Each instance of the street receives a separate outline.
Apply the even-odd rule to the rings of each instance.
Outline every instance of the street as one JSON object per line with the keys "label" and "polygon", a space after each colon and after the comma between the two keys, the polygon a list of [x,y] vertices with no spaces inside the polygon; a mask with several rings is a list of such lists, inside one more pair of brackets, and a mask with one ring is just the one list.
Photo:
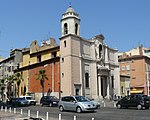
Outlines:
{"label": "street", "polygon": [[[45,116],[47,111],[49,113],[49,117],[58,118],[58,115],[61,114],[62,118],[62,119],[67,120],[73,120],[74,116],[76,116],[77,120],[92,120],[90,119],[94,118],[94,120],[128,120],[149,120],[150,118],[149,119],[150,110],[137,110],[136,108],[126,109],[120,109],[107,107],[103,107],[94,112],[79,113],[73,112],[68,111],[62,112],[59,111],[58,107],[51,107],[45,106],[43,107],[39,105],[35,106],[23,107],[17,108],[17,111],[20,111],[22,109],[27,115],[27,111],[30,110],[31,110],[31,114],[37,115],[36,114],[36,112],[39,111],[39,116]],[[44,118],[46,117],[42,117]]]}

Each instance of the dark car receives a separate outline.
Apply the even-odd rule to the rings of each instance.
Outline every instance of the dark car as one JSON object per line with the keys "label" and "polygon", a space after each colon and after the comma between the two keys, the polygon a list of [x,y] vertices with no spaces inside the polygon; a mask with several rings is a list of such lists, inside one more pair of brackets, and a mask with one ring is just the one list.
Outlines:
{"label": "dark car", "polygon": [[148,96],[139,94],[135,94],[127,96],[126,96],[122,98],[122,99],[117,102],[116,107],[119,108],[123,108],[136,107],[138,109],[149,109],[149,106],[150,102],[148,98]]}
{"label": "dark car", "polygon": [[42,106],[45,105],[49,105],[50,107],[54,106],[58,106],[59,99],[57,97],[53,96],[45,96],[40,99],[40,104],[42,104]]}
{"label": "dark car", "polygon": [[9,102],[9,104],[11,104],[13,106],[17,107],[24,106],[28,106],[29,104],[27,100],[23,98],[11,98]]}

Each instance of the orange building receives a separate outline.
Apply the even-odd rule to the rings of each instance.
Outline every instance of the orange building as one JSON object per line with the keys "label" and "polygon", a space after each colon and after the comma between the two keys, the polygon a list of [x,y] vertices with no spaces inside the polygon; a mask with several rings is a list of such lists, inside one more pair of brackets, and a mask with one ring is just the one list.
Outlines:
{"label": "orange building", "polygon": [[53,95],[59,97],[60,97],[60,56],[60,51],[59,46],[58,46],[53,38],[49,39],[51,40],[45,41],[43,42],[41,46],[39,46],[37,41],[36,40],[31,43],[30,48],[24,48],[22,51],[23,55],[23,59],[22,63],[20,63],[19,67],[19,71],[20,71],[24,80],[24,81],[21,82],[20,91],[21,91],[20,95],[24,95],[29,94],[33,95],[36,100],[39,101],[42,95],[42,86],[41,88],[40,80],[37,80],[38,76],[39,75],[37,75],[40,69],[45,69],[48,80],[45,80],[44,87],[44,91],[45,95]]}
{"label": "orange building", "polygon": [[148,95],[149,95],[149,89],[150,83],[149,85],[150,79],[150,58],[148,56],[140,55],[135,55],[131,56],[123,54],[121,57],[120,55],[118,61],[119,59],[120,69],[120,75],[126,75],[130,76],[130,94],[137,93],[142,93]]}

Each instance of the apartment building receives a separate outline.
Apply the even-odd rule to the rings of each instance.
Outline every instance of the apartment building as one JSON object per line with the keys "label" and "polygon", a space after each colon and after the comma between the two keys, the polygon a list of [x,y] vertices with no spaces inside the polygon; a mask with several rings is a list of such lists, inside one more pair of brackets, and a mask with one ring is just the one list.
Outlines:
{"label": "apartment building", "polygon": [[[10,52],[10,56],[6,58],[1,59],[0,64],[0,80],[2,80],[2,79],[5,80],[5,84],[4,91],[3,95],[4,95],[4,100],[6,100],[9,93],[11,97],[12,96],[15,96],[16,94],[16,90],[17,88],[15,84],[11,87],[11,91],[12,93],[9,92],[7,88],[7,83],[6,81],[8,78],[9,77],[12,75],[14,75],[14,70],[17,70],[18,68],[19,63],[22,61],[22,50],[18,49],[12,49]],[[0,87],[0,96],[1,94],[2,96],[2,91],[1,90],[2,90]],[[0,98],[3,97],[1,96]],[[1,84],[1,81],[0,82]]]}
{"label": "apartment building", "polygon": [[121,75],[125,75],[130,76],[130,94],[137,93],[142,93],[148,95],[149,95],[149,91],[150,83],[149,85],[150,77],[150,57],[148,51],[150,49],[144,48],[141,46],[140,46],[136,48],[126,52],[120,53],[119,58],[120,69],[120,73]]}

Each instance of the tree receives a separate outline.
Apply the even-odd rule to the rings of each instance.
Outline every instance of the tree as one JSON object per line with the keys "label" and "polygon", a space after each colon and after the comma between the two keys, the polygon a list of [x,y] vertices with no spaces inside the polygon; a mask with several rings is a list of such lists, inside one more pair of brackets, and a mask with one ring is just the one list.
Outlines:
{"label": "tree", "polygon": [[5,79],[1,79],[0,82],[1,92],[2,102],[4,99],[4,92],[6,84],[6,80]]}
{"label": "tree", "polygon": [[20,85],[23,80],[22,76],[18,71],[16,74],[15,72],[14,80],[16,81],[18,90],[18,98],[19,96],[19,91]]}
{"label": "tree", "polygon": [[44,85],[45,79],[48,80],[48,79],[45,73],[46,73],[46,70],[42,69],[41,68],[38,72],[37,76],[38,74],[38,76],[36,80],[40,80],[40,83],[42,87],[42,96],[44,96]]}
{"label": "tree", "polygon": [[14,75],[10,75],[7,79],[7,86],[8,96],[7,96],[9,100],[12,96],[12,85],[14,82]]}

